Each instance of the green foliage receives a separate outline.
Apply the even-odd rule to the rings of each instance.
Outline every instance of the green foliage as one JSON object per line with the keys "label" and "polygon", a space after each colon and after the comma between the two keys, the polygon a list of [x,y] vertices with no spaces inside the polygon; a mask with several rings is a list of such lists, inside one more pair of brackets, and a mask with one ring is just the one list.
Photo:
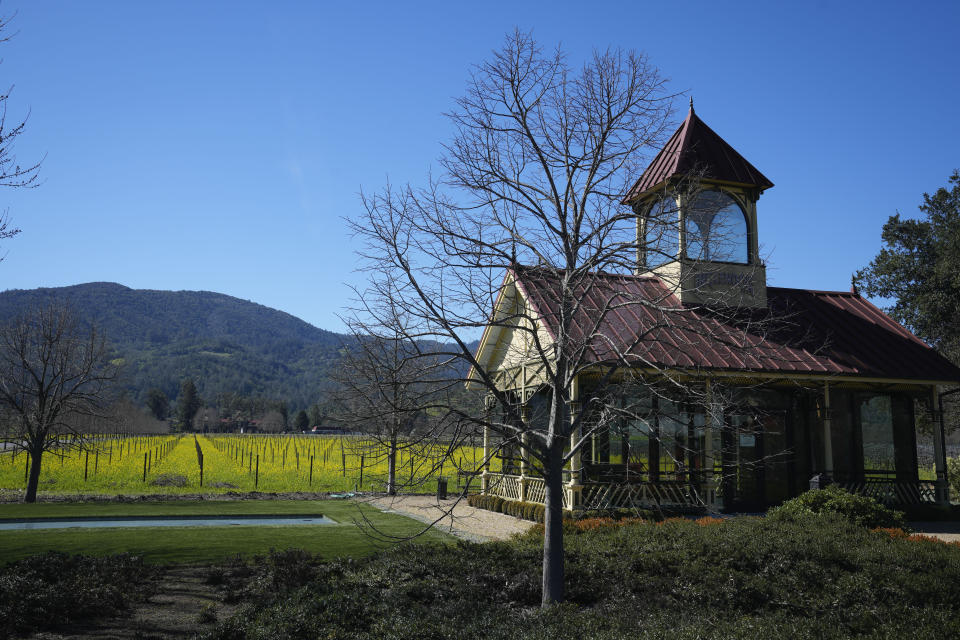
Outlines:
{"label": "green foliage", "polygon": [[478,494],[468,496],[468,504],[474,507],[505,514],[543,524],[545,508],[543,504],[506,500],[497,496]]}
{"label": "green foliage", "polygon": [[183,430],[189,429],[194,416],[202,405],[202,401],[197,391],[196,386],[192,378],[188,378],[182,382],[180,392],[178,399],[177,414],[177,418]]}
{"label": "green foliage", "polygon": [[702,527],[688,519],[591,529],[566,539],[567,604],[539,610],[541,546],[532,538],[480,545],[463,543],[451,548],[401,546],[367,559],[323,561],[296,553],[276,554],[259,562],[230,565],[215,576],[235,601],[244,603],[236,615],[220,623],[206,638],[384,638],[418,640],[448,638],[534,639],[561,638],[797,638],[951,638],[960,633],[960,550],[942,543],[894,538],[853,525],[841,517],[824,515],[814,528],[804,523],[744,517]]}
{"label": "green foliage", "polygon": [[867,296],[895,299],[894,305],[888,310],[894,318],[955,362],[960,362],[960,327],[955,320],[960,314],[960,280],[956,277],[960,269],[960,171],[954,171],[947,181],[953,186],[938,189],[932,196],[925,193],[919,210],[925,214],[925,219],[901,219],[899,214],[891,216],[883,228],[882,236],[884,247],[868,267],[857,272],[855,279]]}
{"label": "green foliage", "polygon": [[948,474],[951,497],[954,500],[960,499],[960,457],[948,458],[947,461]]}
{"label": "green foliage", "polygon": [[321,401],[316,413],[322,417],[327,409],[334,371],[340,364],[342,346],[350,340],[348,336],[320,329],[286,313],[244,300],[213,292],[133,290],[115,283],[91,283],[66,287],[0,291],[0,325],[29,309],[56,300],[68,304],[79,316],[103,329],[114,352],[111,357],[123,360],[120,383],[133,401],[145,407],[149,390],[157,388],[169,398],[177,397],[182,379],[193,378],[199,394],[211,402],[232,393],[236,397],[257,397],[267,403],[285,400],[275,407],[286,417],[286,403],[300,409]]}
{"label": "green foliage", "polygon": [[830,514],[844,518],[855,525],[871,528],[901,528],[905,527],[904,515],[900,512],[889,509],[872,498],[850,493],[832,484],[824,489],[810,490],[769,511],[767,517],[774,521],[787,521],[816,526],[819,517]]}
{"label": "green foliage", "polygon": [[309,417],[306,411],[300,410],[296,415],[294,421],[294,426],[295,430],[300,431],[307,429],[310,425]]}
{"label": "green foliage", "polygon": [[0,568],[0,637],[6,637],[22,631],[67,627],[78,622],[117,613],[126,609],[133,603],[146,598],[153,590],[158,569],[144,565],[141,558],[124,554],[99,558],[55,552],[50,552],[27,558]]}
{"label": "green foliage", "polygon": [[155,387],[149,390],[147,394],[146,405],[154,417],[158,420],[165,420],[169,413],[169,400],[166,394],[160,389]]}
{"label": "green foliage", "polygon": [[0,292],[0,322],[5,322],[24,311],[53,299],[66,302],[83,318],[104,329],[117,358],[124,359],[121,382],[135,402],[145,406],[148,390],[158,388],[170,399],[178,395],[180,380],[189,377],[197,381],[199,393],[210,400],[225,392],[290,399],[294,406],[306,407],[330,388],[329,374],[339,359],[338,349],[345,337],[314,327],[286,313],[247,301],[212,292],[135,290],[113,283],[91,283],[68,287]]}

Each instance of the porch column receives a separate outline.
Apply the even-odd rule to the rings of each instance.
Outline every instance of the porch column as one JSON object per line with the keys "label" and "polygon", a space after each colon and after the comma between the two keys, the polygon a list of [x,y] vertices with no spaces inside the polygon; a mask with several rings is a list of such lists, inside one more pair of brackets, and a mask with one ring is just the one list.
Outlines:
{"label": "porch column", "polygon": [[938,388],[935,384],[931,389],[931,414],[933,418],[934,430],[934,453],[936,476],[936,503],[949,506],[949,487],[943,419],[943,407],[942,398],[939,394]]}
{"label": "porch column", "polygon": [[[580,440],[581,434],[581,429],[571,429],[570,444],[571,451],[570,466],[570,480],[568,486],[568,508],[574,509],[580,506],[580,499],[582,488],[580,477],[582,466],[580,449],[574,452],[574,448]],[[569,418],[572,424],[576,419],[580,410],[577,381],[574,381],[571,391],[571,400],[569,406]]]}
{"label": "porch column", "polygon": [[481,493],[486,494],[488,491],[489,479],[488,475],[489,471],[490,441],[489,443],[489,427],[484,424],[483,433],[483,459],[481,477]]}
{"label": "porch column", "polygon": [[[528,459],[527,448],[529,441],[529,435],[526,431],[521,434],[520,457],[519,499],[524,503],[527,499],[527,488],[528,480],[527,476],[528,468]],[[524,408],[524,422],[527,423],[526,414],[526,408]]]}
{"label": "porch column", "polygon": [[715,501],[716,489],[714,486],[714,471],[715,467],[713,447],[713,432],[715,421],[715,409],[713,401],[712,384],[711,380],[707,379],[705,383],[705,407],[706,411],[704,423],[704,442],[703,457],[704,477],[706,489],[704,498],[707,504],[711,504]]}
{"label": "porch column", "polygon": [[824,471],[832,480],[834,467],[832,444],[830,393],[829,382],[824,382],[824,403],[823,426],[824,448]]}

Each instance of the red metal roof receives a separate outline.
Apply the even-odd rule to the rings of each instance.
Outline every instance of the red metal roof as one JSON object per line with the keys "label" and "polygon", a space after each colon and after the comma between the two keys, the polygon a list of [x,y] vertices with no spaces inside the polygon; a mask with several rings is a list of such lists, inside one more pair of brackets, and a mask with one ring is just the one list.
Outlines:
{"label": "red metal roof", "polygon": [[758,187],[762,191],[774,184],[701,120],[695,113],[692,104],[687,117],[646,170],[624,200],[629,201],[660,185],[674,176],[684,176],[702,172],[701,178]]}
{"label": "red metal roof", "polygon": [[[739,310],[735,313],[683,306],[658,277],[593,274],[575,288],[578,303],[571,329],[572,343],[582,345],[585,360],[599,362],[615,360],[620,353],[634,367],[652,366],[673,369],[700,369],[800,374],[845,375],[899,380],[960,381],[960,370],[858,294],[767,287],[768,308],[764,310]],[[558,332],[558,276],[543,268],[518,267],[513,270],[520,288],[554,337]]]}

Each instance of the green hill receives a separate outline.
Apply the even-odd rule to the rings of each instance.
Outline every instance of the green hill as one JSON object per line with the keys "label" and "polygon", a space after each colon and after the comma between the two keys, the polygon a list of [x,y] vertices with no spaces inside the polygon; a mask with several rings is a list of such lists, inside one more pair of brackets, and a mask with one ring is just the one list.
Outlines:
{"label": "green hill", "polygon": [[294,408],[304,408],[321,399],[330,387],[329,374],[338,361],[341,344],[346,336],[319,329],[289,314],[248,301],[213,292],[136,290],[114,283],[91,283],[67,287],[26,290],[10,290],[0,293],[0,323],[30,308],[56,300],[69,304],[85,322],[94,322],[105,331],[115,356],[123,360],[122,383],[132,400],[143,405],[148,389],[158,387],[175,400],[182,378],[193,377],[203,398],[212,399],[224,391],[285,400]]}

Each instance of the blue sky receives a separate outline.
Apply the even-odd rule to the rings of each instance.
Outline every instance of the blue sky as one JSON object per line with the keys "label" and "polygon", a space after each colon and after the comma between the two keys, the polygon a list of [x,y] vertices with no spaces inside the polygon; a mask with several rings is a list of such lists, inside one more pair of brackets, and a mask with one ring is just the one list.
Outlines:
{"label": "blue sky", "polygon": [[[13,14],[14,39],[0,47],[0,86],[14,85],[7,118],[31,115],[16,151],[21,164],[45,157],[39,189],[0,192],[21,235],[1,245],[0,290],[111,280],[134,288],[219,291],[286,311],[322,328],[342,330],[337,314],[349,300],[348,283],[361,281],[344,218],[360,212],[359,192],[392,183],[423,183],[451,129],[442,115],[463,92],[470,65],[486,59],[514,27],[529,31],[548,48],[561,43],[574,63],[600,47],[642,50],[670,81],[670,89],[694,95],[698,115],[777,185],[759,200],[759,232],[771,285],[847,290],[851,274],[877,254],[882,223],[897,210],[912,217],[924,191],[934,192],[960,164],[958,2],[648,3],[485,2],[87,2],[5,0],[0,13]],[[677,100],[679,118],[686,112],[686,96]]]}

